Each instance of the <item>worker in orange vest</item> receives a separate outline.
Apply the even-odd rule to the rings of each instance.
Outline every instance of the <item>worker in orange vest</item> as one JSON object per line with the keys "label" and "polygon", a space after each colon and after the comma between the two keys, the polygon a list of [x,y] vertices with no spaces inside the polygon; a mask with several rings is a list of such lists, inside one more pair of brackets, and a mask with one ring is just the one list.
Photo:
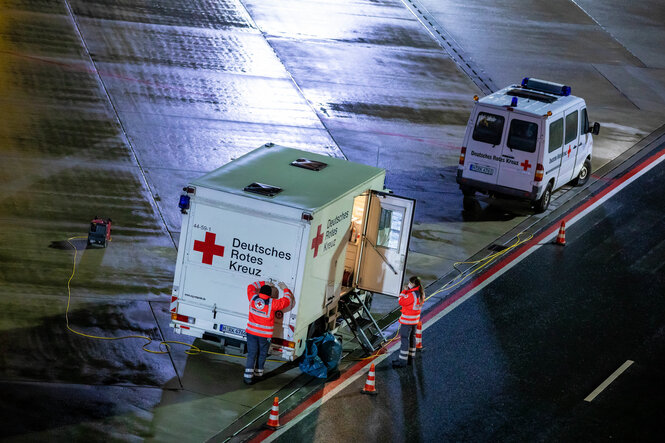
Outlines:
{"label": "worker in orange vest", "polygon": [[293,304],[293,294],[282,281],[277,284],[285,295],[279,299],[279,290],[270,283],[258,281],[248,285],[247,292],[249,303],[249,317],[246,330],[247,334],[247,360],[243,380],[247,385],[262,379],[264,371],[264,365],[269,352],[270,344],[273,333],[275,313],[285,309]]}
{"label": "worker in orange vest", "polygon": [[421,310],[424,303],[425,295],[420,279],[412,275],[407,286],[401,293],[398,300],[401,307],[401,315],[399,319],[400,327],[399,331],[401,339],[401,343],[400,352],[398,358],[394,360],[392,364],[394,368],[401,368],[412,362],[416,352],[416,329],[420,319]]}

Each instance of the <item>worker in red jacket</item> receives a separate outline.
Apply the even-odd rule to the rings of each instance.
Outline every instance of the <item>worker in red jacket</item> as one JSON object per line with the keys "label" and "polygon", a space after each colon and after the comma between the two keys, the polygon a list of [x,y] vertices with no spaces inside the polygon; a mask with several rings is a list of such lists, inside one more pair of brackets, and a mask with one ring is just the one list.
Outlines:
{"label": "worker in red jacket", "polygon": [[292,293],[282,281],[277,284],[285,295],[279,299],[279,290],[270,283],[259,281],[248,285],[247,292],[249,303],[249,317],[246,330],[247,334],[247,358],[243,381],[247,384],[252,384],[256,378],[258,382],[263,376],[265,362],[269,352],[270,343],[273,333],[275,313],[291,306],[294,302]]}
{"label": "worker in red jacket", "polygon": [[416,329],[420,319],[421,310],[424,303],[425,295],[420,279],[412,275],[406,288],[401,293],[398,301],[401,306],[400,327],[399,331],[401,339],[401,344],[399,357],[393,361],[393,368],[399,368],[404,367],[412,362],[416,352]]}

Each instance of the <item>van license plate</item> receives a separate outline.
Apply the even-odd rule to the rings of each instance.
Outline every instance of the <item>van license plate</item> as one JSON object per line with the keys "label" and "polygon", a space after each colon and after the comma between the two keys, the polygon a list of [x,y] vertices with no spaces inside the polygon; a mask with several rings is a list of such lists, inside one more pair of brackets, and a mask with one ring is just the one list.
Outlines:
{"label": "van license plate", "polygon": [[488,175],[493,175],[494,173],[494,169],[490,167],[481,165],[471,164],[470,165],[470,170],[476,172]]}
{"label": "van license plate", "polygon": [[232,334],[237,336],[246,337],[246,330],[239,328],[231,326],[224,325],[220,325],[220,331],[226,333]]}

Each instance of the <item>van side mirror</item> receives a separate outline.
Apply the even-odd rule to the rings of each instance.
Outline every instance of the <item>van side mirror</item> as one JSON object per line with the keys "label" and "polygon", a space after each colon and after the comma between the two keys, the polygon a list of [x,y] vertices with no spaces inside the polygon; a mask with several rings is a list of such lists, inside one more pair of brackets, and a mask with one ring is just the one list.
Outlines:
{"label": "van side mirror", "polygon": [[596,122],[592,125],[594,126],[589,127],[588,132],[594,135],[599,135],[600,125],[598,122]]}

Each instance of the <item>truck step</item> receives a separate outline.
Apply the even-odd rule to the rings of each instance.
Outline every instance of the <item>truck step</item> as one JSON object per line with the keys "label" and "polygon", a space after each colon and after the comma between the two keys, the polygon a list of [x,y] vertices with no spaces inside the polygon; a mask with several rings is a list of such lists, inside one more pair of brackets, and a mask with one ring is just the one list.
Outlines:
{"label": "truck step", "polygon": [[354,336],[365,352],[368,355],[380,348],[385,341],[380,328],[372,316],[367,306],[362,301],[358,294],[354,293],[349,293],[346,297],[340,300],[340,314],[346,321]]}

